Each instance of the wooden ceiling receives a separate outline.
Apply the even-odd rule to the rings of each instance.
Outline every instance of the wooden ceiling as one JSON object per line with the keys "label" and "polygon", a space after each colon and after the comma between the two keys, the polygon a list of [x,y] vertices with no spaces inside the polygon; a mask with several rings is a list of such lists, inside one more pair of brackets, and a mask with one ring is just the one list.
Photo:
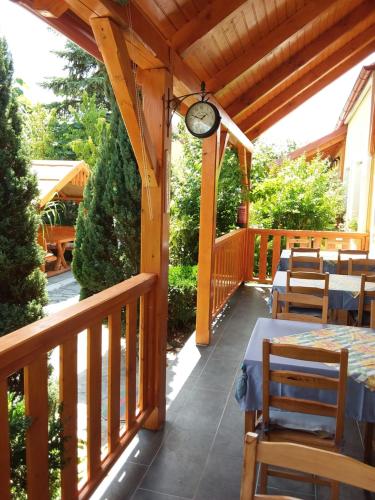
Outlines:
{"label": "wooden ceiling", "polygon": [[109,16],[122,27],[130,55],[140,67],[149,68],[168,64],[172,59],[174,66],[174,95],[197,91],[201,80],[205,80],[207,90],[214,92],[225,125],[244,145],[245,137],[253,140],[288,113],[370,54],[375,50],[375,0],[214,0],[203,2],[199,0],[130,0],[123,6],[113,0],[16,0],[57,28],[94,55],[100,57],[90,26],[91,17]]}

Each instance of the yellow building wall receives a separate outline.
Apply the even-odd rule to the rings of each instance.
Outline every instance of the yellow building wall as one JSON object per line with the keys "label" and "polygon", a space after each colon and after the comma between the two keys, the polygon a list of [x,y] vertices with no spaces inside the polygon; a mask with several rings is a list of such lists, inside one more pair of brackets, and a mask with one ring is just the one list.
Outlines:
{"label": "yellow building wall", "polygon": [[348,128],[347,133],[345,154],[344,183],[346,190],[346,223],[347,227],[353,227],[353,222],[357,222],[359,232],[366,232],[370,186],[371,158],[368,150],[371,110],[371,78],[363,91],[347,122]]}

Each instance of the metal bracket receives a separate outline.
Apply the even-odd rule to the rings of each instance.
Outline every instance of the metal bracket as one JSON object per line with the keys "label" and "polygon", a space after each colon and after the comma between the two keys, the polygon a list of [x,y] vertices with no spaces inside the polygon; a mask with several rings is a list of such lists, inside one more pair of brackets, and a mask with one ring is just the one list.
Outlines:
{"label": "metal bracket", "polygon": [[212,94],[212,92],[207,92],[205,89],[205,83],[203,80],[201,83],[201,91],[199,92],[191,93],[177,97],[169,97],[169,88],[168,91],[168,97],[167,106],[168,110],[167,119],[167,123],[168,131],[171,124],[174,113],[176,112],[181,104],[186,98],[197,95],[201,96],[201,102],[208,101],[208,95]]}

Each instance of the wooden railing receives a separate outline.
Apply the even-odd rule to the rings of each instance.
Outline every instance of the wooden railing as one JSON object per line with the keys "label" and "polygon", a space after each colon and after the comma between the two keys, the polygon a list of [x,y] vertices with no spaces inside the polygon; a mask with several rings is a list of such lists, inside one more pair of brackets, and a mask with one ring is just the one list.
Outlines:
{"label": "wooden railing", "polygon": [[[31,419],[26,434],[27,490],[28,498],[32,500],[45,500],[49,499],[48,416],[48,352],[59,346],[60,367],[59,372],[59,393],[61,402],[64,443],[64,465],[61,472],[61,493],[63,499],[88,498],[108,470],[145,422],[154,408],[156,396],[153,392],[155,357],[153,330],[150,320],[153,308],[153,291],[157,276],[152,274],[140,274],[61,311],[0,338],[0,496],[2,500],[10,498],[10,467],[7,377],[23,369],[24,373],[24,391],[26,414]],[[80,465],[84,465],[87,472],[79,485],[78,478],[78,445],[80,437],[77,422],[78,391],[77,354],[87,359],[86,381],[87,431],[85,456],[80,458]],[[108,421],[106,445],[102,447],[102,367],[106,362],[108,371],[107,384],[108,401],[107,406]],[[102,334],[103,322],[108,326],[108,352],[102,357]],[[82,331],[87,331],[87,342],[83,352],[77,353],[77,338]],[[120,388],[125,377],[125,409],[120,398]],[[121,337],[125,337],[126,353],[121,353]],[[125,375],[120,372],[122,363],[125,368]],[[124,426],[120,426],[120,418],[125,420]]]}
{"label": "wooden railing", "polygon": [[244,265],[246,234],[246,229],[240,229],[219,237],[215,240],[214,257],[213,290],[212,314],[213,318],[219,313],[230,297],[244,280]]}
{"label": "wooden railing", "polygon": [[358,233],[331,231],[315,231],[272,229],[265,229],[249,228],[247,231],[247,240],[245,264],[245,281],[255,280],[264,283],[270,282],[275,274],[277,269],[282,248],[282,246],[289,248],[293,246],[297,246],[326,249],[331,250],[342,248],[343,249],[353,249],[368,250],[369,246],[369,233]]}

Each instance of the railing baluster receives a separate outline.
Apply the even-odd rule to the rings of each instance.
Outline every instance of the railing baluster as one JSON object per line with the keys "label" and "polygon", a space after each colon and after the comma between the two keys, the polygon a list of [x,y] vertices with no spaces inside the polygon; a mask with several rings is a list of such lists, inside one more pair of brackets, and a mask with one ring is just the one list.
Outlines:
{"label": "railing baluster", "polygon": [[49,475],[48,452],[48,378],[47,355],[46,353],[39,356],[31,363],[24,368],[25,413],[32,420],[26,432],[26,453],[27,475],[27,489],[28,499],[33,500],[47,500],[49,497],[49,484],[48,479]]}
{"label": "railing baluster", "polygon": [[255,237],[255,232],[252,230],[248,229],[246,230],[247,234],[247,255],[245,259],[245,281],[250,281],[253,279],[254,267],[254,259]]}
{"label": "railing baluster", "polygon": [[259,281],[262,282],[266,282],[267,266],[268,241],[268,233],[263,233],[265,234],[261,234],[260,250],[259,261]]}
{"label": "railing baluster", "polygon": [[102,340],[102,329],[101,322],[91,325],[87,330],[87,459],[88,481],[93,481],[101,465],[101,406],[102,362],[101,352]]}
{"label": "railing baluster", "polygon": [[[127,305],[126,310],[126,420],[127,430],[130,430],[134,426],[136,407],[136,364],[137,360],[136,341],[137,313],[137,302],[133,301]],[[141,355],[140,378],[140,386],[143,387],[143,370],[144,359]],[[140,404],[142,409],[146,407],[146,402],[144,392],[147,388],[143,388]],[[143,345],[143,349],[148,347]]]}
{"label": "railing baluster", "polygon": [[78,496],[78,470],[77,447],[78,442],[77,435],[77,335],[73,337],[63,343],[60,347],[60,382],[59,386],[60,394],[60,401],[62,405],[62,418],[64,441],[64,465],[61,472],[61,484],[62,500],[76,499]]}
{"label": "railing baluster", "polygon": [[9,437],[8,407],[7,384],[7,380],[0,381],[0,459],[0,498],[3,500],[10,500],[10,460]]}
{"label": "railing baluster", "polygon": [[122,309],[118,306],[109,316],[109,342],[108,365],[108,441],[109,453],[113,453],[117,446],[119,441],[120,425],[120,400],[121,356],[121,315]]}
{"label": "railing baluster", "polygon": [[272,279],[273,279],[276,273],[280,257],[281,247],[281,236],[279,235],[274,235],[273,239],[273,243],[272,264]]}

